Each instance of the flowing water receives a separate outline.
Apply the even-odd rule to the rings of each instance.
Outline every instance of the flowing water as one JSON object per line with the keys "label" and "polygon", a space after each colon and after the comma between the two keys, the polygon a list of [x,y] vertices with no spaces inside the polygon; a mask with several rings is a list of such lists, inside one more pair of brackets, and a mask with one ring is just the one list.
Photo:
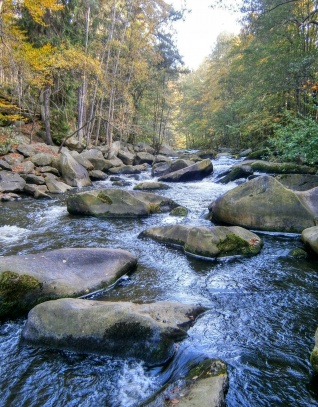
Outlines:
{"label": "flowing water", "polygon": [[[57,407],[86,407],[96,406],[123,407],[136,406],[160,387],[165,381],[182,377],[191,362],[206,356],[220,358],[227,363],[230,381],[227,403],[228,407],[289,406],[318,406],[318,378],[313,373],[309,360],[310,353],[314,345],[314,335],[318,322],[318,260],[293,259],[289,254],[291,249],[302,246],[299,235],[260,233],[265,245],[259,255],[249,258],[237,257],[219,261],[209,261],[187,256],[181,250],[146,239],[138,238],[139,233],[150,226],[180,223],[191,225],[212,225],[205,218],[208,206],[214,199],[237,184],[222,185],[215,183],[216,176],[236,161],[226,158],[214,160],[214,174],[200,182],[170,184],[171,189],[158,193],[168,196],[189,209],[189,215],[184,219],[162,214],[140,219],[101,219],[68,215],[64,197],[56,197],[50,201],[38,201],[27,198],[17,202],[0,204],[0,255],[26,254],[65,247],[105,247],[127,249],[138,257],[139,265],[134,273],[121,279],[118,284],[94,296],[94,299],[143,302],[160,301],[175,301],[187,304],[201,304],[209,309],[189,331],[189,336],[180,346],[172,362],[167,366],[149,368],[139,361],[117,359],[105,356],[85,355],[53,350],[37,349],[20,344],[19,337],[25,321],[9,321],[0,325],[0,406]],[[108,180],[94,184],[94,188],[111,187]],[[134,177],[126,177],[131,183],[130,189],[139,181]],[[139,180],[150,178],[148,173],[140,176]]]}

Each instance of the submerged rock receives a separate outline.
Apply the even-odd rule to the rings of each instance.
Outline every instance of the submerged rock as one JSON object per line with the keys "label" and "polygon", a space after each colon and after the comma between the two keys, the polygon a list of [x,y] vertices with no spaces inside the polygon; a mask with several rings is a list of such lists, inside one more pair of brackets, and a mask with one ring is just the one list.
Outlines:
{"label": "submerged rock", "polygon": [[149,181],[145,181],[138,184],[134,187],[134,190],[153,190],[164,189],[168,189],[171,187],[163,183]]}
{"label": "submerged rock", "polygon": [[110,217],[134,217],[147,216],[153,213],[167,212],[179,205],[172,200],[156,194],[137,191],[128,191],[117,189],[106,189],[102,190],[96,190],[79,193],[71,196],[67,199],[67,209],[69,213],[79,215],[101,216]]}
{"label": "submerged rock", "polygon": [[185,378],[169,384],[165,385],[163,389],[147,400],[139,407],[164,407],[168,405],[176,405],[184,407],[225,407],[225,397],[228,390],[229,383],[226,365],[221,360],[215,359],[210,359],[206,358],[192,367],[192,368]]}
{"label": "submerged rock", "polygon": [[120,357],[125,357],[141,359],[150,364],[160,364],[166,362],[174,353],[174,344],[187,336],[187,330],[193,323],[197,316],[207,309],[200,306],[192,306],[168,302],[164,302],[145,304],[137,304],[126,302],[115,302],[95,301],[65,298],[53,301],[49,301],[38,305],[30,311],[26,325],[22,333],[23,339],[32,344],[43,346],[73,350],[86,353],[100,353]]}
{"label": "submerged rock", "polygon": [[35,305],[46,300],[67,297],[77,297],[106,287],[124,274],[133,270],[137,263],[136,257],[126,251],[117,249],[97,249],[74,248],[49,251],[42,253],[19,256],[10,256],[0,257],[0,319],[20,315],[27,312]]}
{"label": "submerged rock", "polygon": [[318,187],[307,191],[294,191],[286,188],[274,178],[270,176],[264,175],[247,182],[229,191],[214,201],[209,208],[210,213],[209,218],[214,222],[220,222],[259,230],[276,231],[299,233],[304,229],[315,225],[315,218],[318,214],[318,208],[316,204],[318,197]]}
{"label": "submerged rock", "polygon": [[218,226],[209,228],[205,227],[197,227],[178,225],[171,226],[155,227],[141,232],[140,237],[149,237],[155,240],[165,243],[182,246],[186,252],[197,256],[201,256],[207,258],[213,258],[236,255],[252,255],[256,254],[261,250],[262,244],[262,240],[255,234],[240,227],[232,227]]}
{"label": "submerged rock", "polygon": [[210,159],[206,159],[199,162],[179,170],[160,177],[158,181],[173,182],[181,182],[197,180],[201,180],[205,177],[209,175],[213,172],[213,165]]}

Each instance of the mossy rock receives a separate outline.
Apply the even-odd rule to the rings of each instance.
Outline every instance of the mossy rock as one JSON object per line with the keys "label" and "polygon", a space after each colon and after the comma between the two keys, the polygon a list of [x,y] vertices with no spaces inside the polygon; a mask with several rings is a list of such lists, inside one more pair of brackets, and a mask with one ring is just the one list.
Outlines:
{"label": "mossy rock", "polygon": [[0,319],[1,319],[9,315],[12,317],[18,316],[28,311],[31,307],[37,303],[37,297],[42,286],[42,283],[36,278],[30,275],[24,274],[20,274],[8,270],[6,271],[0,272]]}
{"label": "mossy rock", "polygon": [[179,207],[174,208],[170,213],[171,216],[184,217],[188,215],[188,210],[187,208],[182,206],[177,206]]}
{"label": "mossy rock", "polygon": [[294,249],[290,251],[290,256],[291,256],[297,259],[304,259],[308,258],[308,253],[302,248],[294,248]]}
{"label": "mossy rock", "polygon": [[256,255],[261,249],[263,244],[261,239],[254,233],[239,227],[228,227],[218,226],[209,228],[205,227],[195,227],[180,225],[171,225],[173,226],[154,227],[141,232],[140,237],[148,237],[160,242],[183,247],[185,253],[205,258],[214,258],[238,255]]}

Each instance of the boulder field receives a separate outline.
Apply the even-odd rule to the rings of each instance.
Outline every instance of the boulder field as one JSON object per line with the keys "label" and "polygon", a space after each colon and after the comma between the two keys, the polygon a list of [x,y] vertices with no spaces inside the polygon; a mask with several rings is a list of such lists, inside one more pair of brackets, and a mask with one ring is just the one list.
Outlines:
{"label": "boulder field", "polygon": [[254,233],[240,227],[227,227],[223,226],[207,227],[197,227],[178,225],[155,227],[144,231],[138,236],[143,237],[148,237],[163,243],[171,244],[183,247],[185,252],[193,255],[208,258],[214,258],[238,255],[254,255],[260,252],[263,243],[261,239]]}
{"label": "boulder field", "polygon": [[164,302],[145,304],[137,304],[126,302],[108,302],[65,298],[40,304],[33,308],[29,313],[27,322],[22,333],[22,339],[33,345],[77,351],[140,359],[151,365],[164,363],[173,356],[175,350],[174,344],[187,336],[187,331],[194,322],[198,315],[207,310],[200,306],[183,305],[178,303]]}
{"label": "boulder field", "polygon": [[0,257],[0,319],[18,316],[24,314],[37,304],[52,299],[64,297],[77,297],[85,295],[108,286],[125,274],[134,270],[137,264],[137,258],[127,251],[118,249],[90,248],[70,248],[20,256],[10,256]]}

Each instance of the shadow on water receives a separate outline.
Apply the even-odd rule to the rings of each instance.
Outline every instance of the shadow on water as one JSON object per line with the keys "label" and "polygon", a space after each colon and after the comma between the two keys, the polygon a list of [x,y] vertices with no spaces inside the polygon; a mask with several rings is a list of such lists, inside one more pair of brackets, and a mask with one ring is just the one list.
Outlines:
{"label": "shadow on water", "polygon": [[[123,278],[111,288],[92,296],[98,300],[143,302],[160,301],[175,301],[187,304],[200,304],[209,308],[189,331],[187,339],[180,344],[171,363],[163,367],[149,368],[140,362],[93,355],[82,355],[66,352],[33,348],[20,344],[19,337],[25,321],[12,321],[0,324],[0,373],[0,406],[62,407],[97,406],[124,407],[135,406],[154,392],[167,380],[178,378],[183,375],[191,363],[204,357],[221,358],[228,364],[230,387],[227,399],[227,407],[284,406],[318,406],[318,380],[308,360],[314,344],[314,335],[318,322],[318,260],[295,259],[289,255],[291,249],[303,246],[298,235],[260,234],[265,243],[260,255],[207,261],[186,255],[183,250],[138,237],[143,230],[153,226],[179,223],[193,225],[211,225],[204,217],[212,200],[234,186],[216,184],[214,175],[201,182],[173,184],[169,190],[159,192],[190,208],[187,218],[178,218],[163,214],[141,219],[102,219],[70,216],[67,212],[64,197],[56,197],[50,201],[37,201],[29,199],[2,205],[0,223],[0,255],[26,254],[65,247],[111,247],[129,250],[138,257],[138,267],[134,273]],[[216,173],[234,161],[215,162]],[[102,182],[95,184],[101,188],[110,185]],[[138,181],[130,178],[131,188]]]}

